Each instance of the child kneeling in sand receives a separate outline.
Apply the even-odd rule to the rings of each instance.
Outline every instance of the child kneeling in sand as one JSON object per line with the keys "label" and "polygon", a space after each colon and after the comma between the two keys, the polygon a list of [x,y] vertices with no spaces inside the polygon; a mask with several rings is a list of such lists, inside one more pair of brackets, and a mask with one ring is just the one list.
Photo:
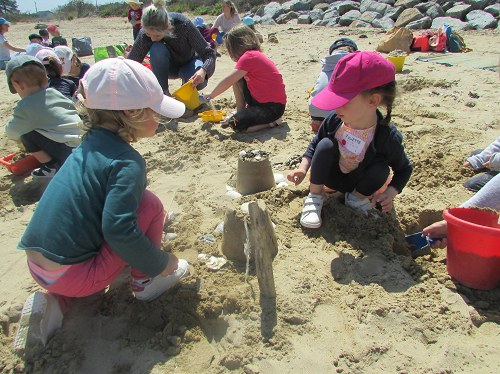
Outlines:
{"label": "child kneeling in sand", "polygon": [[132,286],[135,298],[150,302],[172,287],[189,272],[188,263],[160,249],[164,218],[164,209],[159,198],[146,189],[146,167],[144,158],[129,144],[139,138],[154,136],[158,126],[159,114],[177,119],[185,112],[184,104],[165,96],[154,74],[140,63],[119,58],[111,58],[99,62],[91,67],[81,82],[78,97],[85,120],[86,133],[81,144],[73,153],[48,186],[38,205],[18,247],[26,252],[30,271],[36,282],[49,292],[35,292],[26,301],[15,343],[16,350],[22,351],[33,343],[45,343],[50,336],[62,323],[61,302],[68,298],[83,297],[97,293],[109,286],[127,264],[131,266]]}
{"label": "child kneeling in sand", "polygon": [[357,46],[354,41],[348,38],[340,38],[333,43],[329,48],[329,54],[322,59],[321,62],[322,66],[321,71],[310,94],[309,107],[309,113],[311,117],[311,127],[314,132],[318,131],[320,126],[323,121],[332,111],[321,110],[312,104],[312,99],[327,86],[337,62],[348,54],[358,50]]}
{"label": "child kneeling in sand", "polygon": [[7,65],[6,74],[9,88],[12,93],[18,93],[21,98],[14,110],[13,117],[5,127],[7,138],[22,143],[26,151],[32,154],[43,165],[31,173],[35,177],[53,177],[76,146],[80,143],[81,131],[80,126],[81,120],[74,107],[73,102],[53,88],[47,88],[48,80],[44,65],[37,58],[27,55],[20,55],[11,59]]}
{"label": "child kneeling in sand", "polygon": [[[327,87],[314,97],[312,103],[320,109],[337,111],[328,116],[311,142],[298,169],[289,173],[288,179],[297,185],[303,181],[309,168],[311,169],[310,180],[310,192],[305,201],[300,220],[301,225],[308,228],[318,228],[322,225],[321,212],[323,205],[323,196],[324,186],[337,191],[345,193],[345,204],[361,212],[366,216],[378,203],[384,213],[392,209],[394,197],[403,190],[412,173],[412,167],[402,144],[402,135],[390,122],[393,103],[396,93],[395,70],[394,65],[376,52],[357,51],[342,58],[337,64]],[[388,188],[382,193],[371,196],[386,183],[391,168],[394,174]],[[380,105],[386,106],[388,112],[385,117],[377,110]]]}
{"label": "child kneeling in sand", "polygon": [[286,96],[285,87],[282,77],[275,64],[261,51],[260,44],[254,32],[246,26],[236,26],[226,35],[225,44],[230,56],[236,63],[235,69],[230,74],[220,81],[212,91],[203,97],[207,102],[233,87],[236,103],[236,113],[228,117],[225,121],[233,130],[251,132],[279,125],[286,106]]}

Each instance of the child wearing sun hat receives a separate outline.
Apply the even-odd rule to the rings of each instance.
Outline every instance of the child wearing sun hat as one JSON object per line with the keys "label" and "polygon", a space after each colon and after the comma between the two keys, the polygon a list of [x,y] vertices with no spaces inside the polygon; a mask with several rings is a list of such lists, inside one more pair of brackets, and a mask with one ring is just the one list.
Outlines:
{"label": "child wearing sun hat", "polygon": [[142,10],[141,5],[144,4],[140,1],[136,0],[126,0],[125,2],[129,4],[129,7],[127,17],[133,28],[133,36],[134,40],[136,39],[142,26],[141,22],[142,14]]}
{"label": "child wearing sun hat", "polygon": [[5,70],[7,62],[10,60],[10,51],[17,52],[25,52],[25,49],[15,47],[10,44],[6,39],[4,34],[8,32],[11,23],[4,18],[0,18],[0,70]]}
{"label": "child wearing sun hat", "polygon": [[160,115],[176,119],[185,112],[185,104],[165,95],[154,74],[140,63],[120,58],[110,58],[98,62],[90,68],[81,81],[78,96],[78,107],[84,119],[85,135],[82,142],[47,187],[18,245],[18,249],[26,253],[29,269],[34,279],[46,292],[36,292],[29,296],[23,308],[14,347],[17,352],[29,350],[34,344],[44,345],[62,324],[63,317],[62,303],[102,292],[126,269],[130,272],[132,293],[136,299],[145,302],[154,300],[173,287],[189,273],[188,262],[161,249],[165,212],[161,200],[147,188],[146,162],[141,155],[131,144],[140,138],[155,137]]}

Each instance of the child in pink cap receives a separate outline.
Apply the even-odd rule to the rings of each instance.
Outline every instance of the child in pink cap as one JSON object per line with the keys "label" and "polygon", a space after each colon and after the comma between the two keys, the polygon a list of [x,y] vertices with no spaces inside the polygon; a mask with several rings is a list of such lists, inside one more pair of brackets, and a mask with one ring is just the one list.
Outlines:
{"label": "child in pink cap", "polygon": [[78,91],[79,108],[83,117],[85,134],[80,146],[76,148],[47,187],[18,245],[18,249],[26,251],[29,270],[35,280],[47,293],[37,291],[29,297],[24,306],[15,343],[15,350],[22,353],[37,343],[45,345],[52,334],[62,325],[61,301],[65,305],[69,298],[85,297],[105,290],[126,266],[130,266],[132,289],[137,300],[151,301],[170,289],[183,277],[189,273],[188,263],[161,249],[165,213],[160,199],[147,189],[146,165],[144,159],[130,144],[138,139],[155,135],[161,115],[172,118],[179,118],[185,111],[184,104],[166,96],[153,73],[139,62],[111,57],[97,63],[90,68],[81,81]]}
{"label": "child in pink cap", "polygon": [[[310,168],[310,192],[305,201],[300,220],[301,225],[308,228],[319,228],[322,224],[321,215],[324,187],[345,193],[345,204],[368,216],[368,213],[378,205],[384,213],[392,209],[394,197],[401,192],[411,176],[412,167],[402,144],[402,135],[390,121],[393,103],[396,93],[395,70],[394,65],[376,52],[357,51],[342,58],[337,64],[327,87],[312,99],[312,103],[321,110],[336,110],[326,118],[305,153],[299,168],[289,173],[288,179],[297,185],[302,182]],[[387,181],[391,168],[394,175],[387,189],[380,194],[374,195]],[[387,110],[385,118],[377,108],[384,105]]]}

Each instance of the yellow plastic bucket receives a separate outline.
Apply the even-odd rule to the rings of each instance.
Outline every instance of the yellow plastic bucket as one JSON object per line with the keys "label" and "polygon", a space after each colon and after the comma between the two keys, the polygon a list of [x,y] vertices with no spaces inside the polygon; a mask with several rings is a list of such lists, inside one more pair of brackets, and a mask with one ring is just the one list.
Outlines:
{"label": "yellow plastic bucket", "polygon": [[188,81],[188,82],[184,84],[172,94],[173,97],[185,104],[187,108],[193,110],[200,106],[202,103],[199,97],[199,94],[196,88],[192,86],[192,81]]}
{"label": "yellow plastic bucket", "polygon": [[402,72],[403,70],[404,63],[406,56],[407,55],[402,55],[404,56],[387,56],[387,59],[396,66],[395,67],[396,72]]}

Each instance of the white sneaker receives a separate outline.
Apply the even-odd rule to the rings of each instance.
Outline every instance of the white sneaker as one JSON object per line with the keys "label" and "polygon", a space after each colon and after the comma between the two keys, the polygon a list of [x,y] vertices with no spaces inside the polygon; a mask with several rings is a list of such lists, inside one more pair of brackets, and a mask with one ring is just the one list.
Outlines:
{"label": "white sneaker", "polygon": [[310,228],[318,228],[322,226],[321,212],[323,204],[323,198],[321,194],[316,194],[310,193],[307,197],[304,202],[304,206],[301,215],[300,222],[303,227]]}
{"label": "white sneaker", "polygon": [[167,276],[159,275],[153,278],[143,279],[132,279],[132,287],[134,295],[138,300],[145,301],[152,301],[177,284],[179,280],[188,275],[189,275],[189,265],[187,261],[183,259],[179,259],[177,268],[171,275]]}
{"label": "white sneaker", "polygon": [[351,193],[346,193],[345,196],[345,205],[349,206],[360,212],[367,218],[369,214],[372,210],[373,212],[375,208],[376,207],[372,206],[371,201],[367,198],[361,198]]}
{"label": "white sneaker", "polygon": [[14,351],[21,354],[40,343],[45,346],[47,342],[54,332],[62,326],[63,318],[63,314],[58,301],[55,296],[37,291],[29,296],[25,303],[22,311],[18,329],[14,343]]}

